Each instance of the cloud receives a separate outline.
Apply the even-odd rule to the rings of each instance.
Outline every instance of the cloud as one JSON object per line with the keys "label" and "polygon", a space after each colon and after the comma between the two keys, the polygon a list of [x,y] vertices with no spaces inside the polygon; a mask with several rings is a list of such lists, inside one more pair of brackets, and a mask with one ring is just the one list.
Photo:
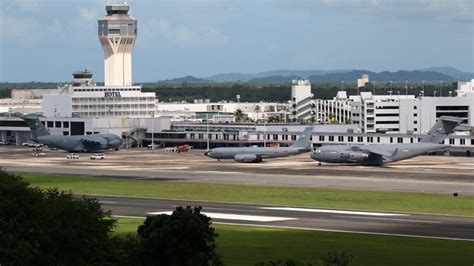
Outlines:
{"label": "cloud", "polygon": [[34,19],[30,18],[19,17],[9,16],[0,16],[1,39],[5,39],[30,40],[34,38],[39,30],[39,24]]}
{"label": "cloud", "polygon": [[213,26],[193,26],[195,27],[174,24],[167,20],[163,19],[151,19],[140,24],[139,30],[145,41],[157,37],[165,40],[171,43],[183,46],[194,44],[202,45],[203,44],[224,44],[228,42],[228,37]]}
{"label": "cloud", "polygon": [[56,18],[52,21],[54,22],[47,27],[48,31],[52,32],[53,33],[57,33],[61,32],[62,28],[62,24],[61,23],[59,20],[59,19]]}
{"label": "cloud", "polygon": [[16,0],[11,2],[18,7],[21,11],[28,12],[36,12],[42,10],[42,6],[41,6],[39,1],[37,0]]}
{"label": "cloud", "polygon": [[474,22],[474,2],[471,0],[318,0],[324,6],[335,8],[346,11],[349,10],[356,12],[376,14],[383,16],[389,16],[410,18],[427,19],[443,21]]}

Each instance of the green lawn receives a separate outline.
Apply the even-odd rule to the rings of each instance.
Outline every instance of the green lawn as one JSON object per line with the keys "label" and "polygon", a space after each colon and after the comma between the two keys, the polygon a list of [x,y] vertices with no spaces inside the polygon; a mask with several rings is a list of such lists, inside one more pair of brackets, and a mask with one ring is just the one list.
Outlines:
{"label": "green lawn", "polygon": [[[252,265],[259,261],[263,261],[280,258],[285,259],[292,258],[300,261],[311,262],[319,254],[324,254],[329,250],[342,250],[356,256],[357,265],[472,265],[474,261],[474,243],[467,241],[440,240],[404,237],[367,235],[361,234],[323,232],[302,230],[228,225],[213,224],[219,234],[217,239],[218,249],[226,265]],[[118,234],[135,233],[138,226],[144,221],[140,219],[119,218],[117,232]]]}
{"label": "green lawn", "polygon": [[45,188],[54,187],[64,190],[70,190],[76,193],[149,197],[194,200],[217,201],[248,203],[271,204],[302,206],[357,209],[445,214],[474,216],[474,196],[466,196],[454,197],[450,195],[418,193],[367,191],[301,187],[281,187],[277,186],[220,184],[173,181],[131,180],[124,179],[102,178],[70,176],[54,176],[30,174],[23,174],[24,178],[34,186]]}

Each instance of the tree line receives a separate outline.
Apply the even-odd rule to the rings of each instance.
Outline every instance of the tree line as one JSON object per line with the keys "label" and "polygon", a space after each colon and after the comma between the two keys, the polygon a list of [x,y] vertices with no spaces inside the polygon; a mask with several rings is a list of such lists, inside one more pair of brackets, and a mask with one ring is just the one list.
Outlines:
{"label": "tree line", "polygon": [[[196,99],[208,99],[213,102],[220,101],[237,101],[237,95],[240,95],[240,101],[245,102],[258,102],[262,101],[271,102],[286,102],[291,100],[291,83],[261,84],[239,83],[192,84],[185,83],[179,84],[143,83],[142,91],[147,92],[155,92],[158,99],[165,102],[174,101],[181,101],[192,102]],[[341,90],[347,91],[347,95],[356,95],[362,91],[374,92],[379,95],[391,94],[395,95],[400,94],[419,95],[424,91],[425,96],[445,96],[449,96],[449,91],[454,97],[457,86],[457,82],[451,83],[385,83],[371,82],[358,89],[355,83],[333,83],[312,83],[312,92],[315,99],[331,99],[336,96],[337,92]],[[6,98],[10,97],[12,89],[48,89],[57,88],[58,84],[54,83],[45,83],[31,82],[29,83],[0,83],[0,98]]]}

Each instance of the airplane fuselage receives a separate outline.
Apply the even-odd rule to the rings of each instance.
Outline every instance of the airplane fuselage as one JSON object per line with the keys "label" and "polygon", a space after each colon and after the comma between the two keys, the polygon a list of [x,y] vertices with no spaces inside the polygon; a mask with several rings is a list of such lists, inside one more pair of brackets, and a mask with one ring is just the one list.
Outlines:
{"label": "airplane fuselage", "polygon": [[72,152],[92,152],[101,151],[109,149],[118,149],[122,143],[122,139],[118,136],[113,134],[97,134],[93,135],[82,135],[70,136],[50,135],[46,135],[40,136],[35,139],[36,142],[46,145],[49,147],[55,148]]}
{"label": "airplane fuselage", "polygon": [[261,159],[268,158],[285,157],[302,153],[310,151],[311,150],[307,148],[287,147],[277,147],[273,148],[265,147],[241,147],[229,148],[216,148],[209,151],[204,154],[207,156],[216,159],[234,159],[238,161],[238,156],[243,157],[247,156],[250,160],[255,155],[255,162],[261,161]]}
{"label": "airplane fuselage", "polygon": [[[393,162],[412,158],[426,153],[432,151],[446,148],[450,146],[448,145],[431,143],[412,143],[408,144],[383,144],[361,145],[328,145],[315,149],[311,154],[311,158],[319,162],[336,163],[358,164],[367,165],[381,165],[385,163]],[[388,155],[382,155],[367,151],[371,148],[365,149],[363,147],[372,147],[378,150],[383,151]]]}

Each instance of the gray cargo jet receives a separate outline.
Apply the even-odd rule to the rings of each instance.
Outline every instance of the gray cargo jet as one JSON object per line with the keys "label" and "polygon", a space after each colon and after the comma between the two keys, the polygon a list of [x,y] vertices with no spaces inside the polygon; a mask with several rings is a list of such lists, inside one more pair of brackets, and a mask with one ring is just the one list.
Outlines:
{"label": "gray cargo jet", "polygon": [[320,147],[311,153],[311,158],[320,162],[337,163],[369,165],[377,166],[386,163],[407,159],[421,155],[431,151],[447,148],[450,145],[441,144],[444,140],[462,120],[455,117],[442,116],[423,138],[418,143],[396,144],[373,144],[365,145],[361,144],[339,145],[329,145]]}
{"label": "gray cargo jet", "polygon": [[238,162],[245,163],[257,163],[261,162],[265,158],[270,158],[283,157],[300,154],[311,150],[311,144],[310,140],[312,129],[311,127],[307,127],[304,131],[302,136],[292,145],[288,147],[277,147],[273,148],[269,147],[230,147],[214,148],[204,154],[207,156],[218,160],[223,159],[233,159]]}
{"label": "gray cargo jet", "polygon": [[29,127],[31,131],[31,140],[41,144],[47,145],[51,148],[55,148],[72,152],[95,152],[110,149],[118,149],[122,143],[122,138],[116,135],[112,134],[77,135],[73,136],[50,135],[49,132],[38,118],[36,114],[28,114],[21,117]]}

